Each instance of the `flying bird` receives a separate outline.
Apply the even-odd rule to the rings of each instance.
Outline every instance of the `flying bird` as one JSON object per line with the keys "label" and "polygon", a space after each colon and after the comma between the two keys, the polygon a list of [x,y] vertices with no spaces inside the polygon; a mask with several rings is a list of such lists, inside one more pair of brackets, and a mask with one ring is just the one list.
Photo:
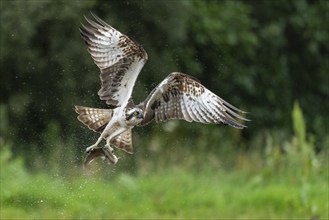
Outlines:
{"label": "flying bird", "polygon": [[[240,129],[247,127],[236,120],[247,121],[249,120],[242,116],[245,112],[235,107],[213,93],[200,83],[200,81],[193,77],[183,73],[177,72],[170,73],[161,83],[154,88],[145,100],[137,105],[133,103],[132,93],[136,80],[141,70],[149,58],[144,48],[132,39],[112,27],[104,21],[92,13],[93,18],[92,20],[85,17],[87,24],[81,24],[80,31],[82,37],[92,58],[100,70],[101,87],[98,93],[100,99],[105,101],[109,108],[105,109],[92,108],[80,106],[75,106],[75,111],[79,114],[77,119],[90,129],[101,134],[96,142],[86,149],[87,155],[85,161],[85,166],[97,157],[101,157],[107,160],[108,164],[116,164],[119,158],[114,153],[113,146],[131,154],[133,153],[132,140],[132,129],[136,126],[143,126],[148,124],[153,121],[158,122],[163,122],[174,119],[179,119],[191,122],[198,122],[208,124],[225,124]],[[106,141],[106,145],[102,147],[98,146],[104,138]]]}

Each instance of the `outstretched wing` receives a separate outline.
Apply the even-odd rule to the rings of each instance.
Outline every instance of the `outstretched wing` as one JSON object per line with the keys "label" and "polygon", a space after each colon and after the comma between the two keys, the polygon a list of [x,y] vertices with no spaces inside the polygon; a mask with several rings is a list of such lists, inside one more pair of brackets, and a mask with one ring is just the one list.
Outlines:
{"label": "outstretched wing", "polygon": [[91,20],[85,17],[85,18],[88,23],[87,25],[82,25],[80,29],[81,35],[84,40],[95,63],[100,69],[101,89],[97,92],[101,100],[105,100],[107,104],[114,106],[118,106],[127,104],[129,97],[130,99],[135,82],[140,71],[146,62],[148,58],[147,54],[144,49],[135,42],[112,27],[95,15],[93,13],[94,20]]}
{"label": "outstretched wing", "polygon": [[240,129],[246,127],[246,126],[238,122],[237,119],[244,121],[249,121],[247,119],[237,113],[245,113],[222,99],[203,86],[200,82],[188,75],[176,72],[175,72],[168,75],[151,93],[143,103],[139,104],[139,107],[144,109],[144,119],[141,124],[142,126],[151,122],[154,118],[156,122],[166,121],[172,119],[182,119],[191,122],[193,121],[205,123],[226,124]]}

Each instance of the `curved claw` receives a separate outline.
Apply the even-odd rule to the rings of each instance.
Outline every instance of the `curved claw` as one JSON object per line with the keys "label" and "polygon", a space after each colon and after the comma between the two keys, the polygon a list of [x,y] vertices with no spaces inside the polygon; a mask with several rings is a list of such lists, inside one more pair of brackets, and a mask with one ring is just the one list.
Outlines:
{"label": "curved claw", "polygon": [[97,149],[97,145],[93,144],[95,145],[92,145],[88,147],[87,147],[85,152],[88,153],[92,152],[93,150]]}
{"label": "curved claw", "polygon": [[114,156],[114,152],[113,148],[108,145],[105,145],[102,149],[104,153],[105,157],[105,158],[109,164],[116,164],[120,158],[115,155]]}

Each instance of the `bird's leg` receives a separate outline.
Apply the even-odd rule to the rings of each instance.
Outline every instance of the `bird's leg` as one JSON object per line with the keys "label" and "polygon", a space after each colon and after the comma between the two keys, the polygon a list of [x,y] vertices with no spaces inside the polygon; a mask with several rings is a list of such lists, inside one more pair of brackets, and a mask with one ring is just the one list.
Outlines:
{"label": "bird's leg", "polygon": [[116,164],[120,158],[115,155],[114,156],[113,149],[110,145],[106,144],[102,149],[104,153],[105,157],[106,161],[107,159],[108,164]]}
{"label": "bird's leg", "polygon": [[94,149],[96,149],[99,143],[101,142],[105,135],[109,133],[109,131],[113,125],[115,123],[112,121],[110,121],[105,128],[96,142],[96,143],[86,148],[86,153],[88,153]]}
{"label": "bird's leg", "polygon": [[[110,137],[106,139],[106,145],[104,145],[110,147],[110,141],[111,141]],[[112,149],[113,151],[113,148]]]}
{"label": "bird's leg", "polygon": [[116,137],[116,136],[121,134],[123,132],[127,130],[128,129],[123,127],[118,129],[114,132],[108,137],[107,137],[106,141],[106,145],[103,147],[102,148],[103,151],[106,159],[109,164],[116,164],[120,158],[121,157],[117,157],[114,153],[114,149],[110,146],[110,142],[112,138]]}
{"label": "bird's leg", "polygon": [[98,147],[97,146],[101,141],[103,138],[102,134],[101,134],[96,143],[86,148],[86,153],[88,153],[94,149]]}

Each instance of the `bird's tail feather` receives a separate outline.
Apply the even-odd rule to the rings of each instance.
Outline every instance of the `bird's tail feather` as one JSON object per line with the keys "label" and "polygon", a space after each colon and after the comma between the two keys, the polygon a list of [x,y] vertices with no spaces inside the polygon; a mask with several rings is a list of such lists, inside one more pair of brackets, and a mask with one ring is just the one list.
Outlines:
{"label": "bird's tail feather", "polygon": [[81,122],[85,125],[90,129],[96,132],[102,132],[107,124],[111,119],[113,115],[113,110],[111,109],[102,109],[92,108],[80,106],[75,106],[75,111],[79,114],[78,119]]}

